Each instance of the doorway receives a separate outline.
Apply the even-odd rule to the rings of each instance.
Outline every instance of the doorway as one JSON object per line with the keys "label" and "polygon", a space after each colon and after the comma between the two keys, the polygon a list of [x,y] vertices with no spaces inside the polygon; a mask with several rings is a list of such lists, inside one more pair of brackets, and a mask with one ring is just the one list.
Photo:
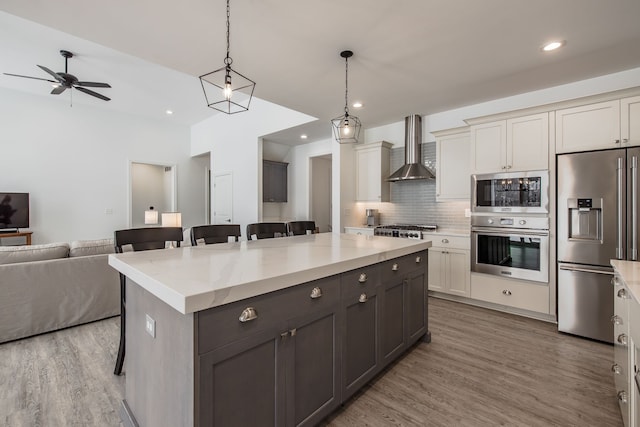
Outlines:
{"label": "doorway", "polygon": [[153,225],[151,224],[145,224],[145,211],[151,207],[160,213],[165,212],[173,212],[177,211],[176,170],[176,165],[168,165],[138,162],[130,162],[130,168],[129,191],[130,196],[129,205],[129,226],[135,228]]}
{"label": "doorway", "polygon": [[315,221],[316,225],[320,232],[332,232],[332,155],[322,155],[324,156],[312,157],[310,159],[310,217]]}
{"label": "doorway", "polygon": [[233,222],[233,187],[232,172],[215,174],[213,178],[213,224],[227,224]]}

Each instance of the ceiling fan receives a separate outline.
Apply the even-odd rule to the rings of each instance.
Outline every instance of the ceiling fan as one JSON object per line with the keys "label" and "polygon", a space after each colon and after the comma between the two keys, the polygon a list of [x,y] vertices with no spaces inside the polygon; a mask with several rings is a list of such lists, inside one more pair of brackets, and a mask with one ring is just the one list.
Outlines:
{"label": "ceiling fan", "polygon": [[77,77],[68,73],[67,63],[69,58],[73,58],[74,54],[66,50],[60,50],[60,54],[65,58],[65,71],[57,73],[42,65],[36,65],[40,68],[52,76],[56,80],[7,73],[3,73],[6,75],[33,79],[46,81],[54,83],[54,88],[50,93],[56,95],[60,94],[66,90],[73,88],[90,95],[108,102],[111,99],[86,87],[101,88],[112,88],[108,83],[79,81]]}

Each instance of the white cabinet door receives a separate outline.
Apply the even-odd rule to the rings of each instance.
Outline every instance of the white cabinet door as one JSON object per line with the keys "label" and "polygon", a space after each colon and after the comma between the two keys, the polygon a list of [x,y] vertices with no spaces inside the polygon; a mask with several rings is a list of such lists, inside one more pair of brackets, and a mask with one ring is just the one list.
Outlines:
{"label": "white cabinet door", "polygon": [[629,146],[636,146],[640,145],[640,96],[634,96],[636,97],[625,98],[621,100],[620,112],[621,114],[621,136],[623,143]]}
{"label": "white cabinet door", "polygon": [[466,132],[436,137],[436,167],[438,175],[436,179],[436,201],[451,200],[469,200],[470,194],[470,174],[469,169],[470,147],[470,142],[469,131],[464,131]]}
{"label": "white cabinet door", "polygon": [[585,151],[599,149],[615,148],[620,146],[620,100],[610,101],[559,110],[555,111],[556,123],[556,153]]}
{"label": "white cabinet door", "polygon": [[448,250],[448,289],[449,293],[465,297],[470,297],[470,256],[469,251],[459,250]]}
{"label": "white cabinet door", "polygon": [[507,163],[506,154],[506,121],[486,123],[472,126],[470,135],[471,143],[471,160],[470,173],[481,173],[504,172]]}
{"label": "white cabinet door", "polygon": [[356,160],[356,201],[382,202],[386,202],[390,201],[390,191],[389,184],[386,180],[390,174],[390,150],[391,144],[387,142],[379,142],[361,146],[356,148],[355,156]]}
{"label": "white cabinet door", "polygon": [[434,291],[446,292],[447,288],[445,283],[446,279],[446,268],[445,255],[441,249],[435,248],[429,248],[428,253],[428,289]]}
{"label": "white cabinet door", "polygon": [[548,113],[544,113],[507,120],[506,124],[507,134],[507,171],[518,171],[541,170],[548,169],[549,126],[548,121]]}

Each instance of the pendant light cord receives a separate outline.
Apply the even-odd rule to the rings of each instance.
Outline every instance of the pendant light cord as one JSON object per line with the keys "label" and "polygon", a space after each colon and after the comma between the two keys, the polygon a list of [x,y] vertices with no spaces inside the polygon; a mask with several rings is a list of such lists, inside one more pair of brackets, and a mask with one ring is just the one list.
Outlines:
{"label": "pendant light cord", "polygon": [[348,57],[346,57],[345,60],[345,115],[348,116]]}
{"label": "pendant light cord", "polygon": [[230,57],[230,0],[227,0],[226,19],[226,23],[227,29],[226,34],[227,46],[226,59],[225,57],[224,63],[229,67],[232,63],[233,62],[231,58]]}

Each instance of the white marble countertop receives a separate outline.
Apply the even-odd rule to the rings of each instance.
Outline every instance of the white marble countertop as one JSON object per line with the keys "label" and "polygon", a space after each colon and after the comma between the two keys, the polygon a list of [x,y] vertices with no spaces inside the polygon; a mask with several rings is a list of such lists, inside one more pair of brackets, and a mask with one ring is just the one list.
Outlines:
{"label": "white marble countertop", "polygon": [[615,260],[611,260],[611,264],[624,281],[632,295],[635,301],[640,303],[640,262],[634,261]]}
{"label": "white marble countertop", "polygon": [[431,241],[348,234],[321,233],[310,235],[287,237],[235,243],[228,243],[170,249],[123,253],[109,255],[109,264],[148,291],[181,313],[186,314],[252,297],[405,255],[427,249],[431,246]]}

